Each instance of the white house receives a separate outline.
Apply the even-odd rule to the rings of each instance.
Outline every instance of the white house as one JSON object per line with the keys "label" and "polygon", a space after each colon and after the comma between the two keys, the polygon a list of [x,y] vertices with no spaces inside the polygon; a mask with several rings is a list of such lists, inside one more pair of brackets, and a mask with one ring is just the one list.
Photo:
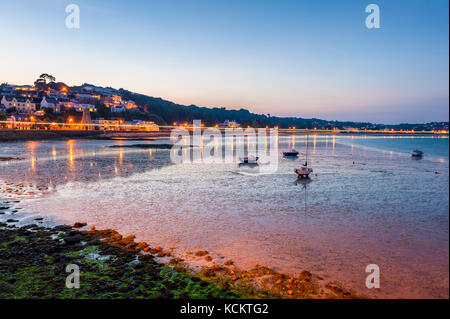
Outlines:
{"label": "white house", "polygon": [[60,107],[59,103],[56,99],[47,97],[44,96],[41,102],[41,108],[45,108],[54,109],[52,110],[56,113],[59,113],[60,111]]}
{"label": "white house", "polygon": [[36,101],[31,98],[13,97],[9,97],[3,96],[1,103],[6,110],[11,108],[15,108],[16,109],[18,113],[32,113],[36,111],[37,101]]}

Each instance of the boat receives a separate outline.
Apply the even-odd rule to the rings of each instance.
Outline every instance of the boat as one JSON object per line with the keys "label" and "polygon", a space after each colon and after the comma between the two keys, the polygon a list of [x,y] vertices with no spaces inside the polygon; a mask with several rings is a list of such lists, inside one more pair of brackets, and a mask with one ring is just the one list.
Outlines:
{"label": "boat", "polygon": [[309,136],[307,134],[306,151],[306,159],[304,164],[299,168],[294,169],[294,172],[297,174],[298,178],[303,178],[301,179],[308,178],[311,173],[313,173],[313,169],[309,167],[308,166],[308,138]]}
{"label": "boat", "polygon": [[309,178],[309,176],[312,172],[313,174],[313,169],[308,167],[306,162],[302,167],[298,168],[297,167],[294,171],[298,176],[300,178]]}
{"label": "boat", "polygon": [[239,159],[241,164],[257,164],[259,157],[255,156],[247,156],[245,157],[240,157]]}
{"label": "boat", "polygon": [[294,149],[290,150],[292,151],[283,152],[283,155],[286,157],[297,157],[299,154],[299,152]]}
{"label": "boat", "polygon": [[423,152],[419,150],[414,150],[411,152],[411,156],[414,157],[421,157],[423,156]]}

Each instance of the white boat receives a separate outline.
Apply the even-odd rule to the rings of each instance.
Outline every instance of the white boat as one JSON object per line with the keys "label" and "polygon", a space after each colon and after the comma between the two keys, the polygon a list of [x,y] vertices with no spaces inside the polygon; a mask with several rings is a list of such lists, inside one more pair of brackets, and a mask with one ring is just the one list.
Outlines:
{"label": "white boat", "polygon": [[241,164],[257,164],[259,157],[251,155],[252,156],[240,157],[239,159]]}
{"label": "white boat", "polygon": [[309,178],[309,176],[313,171],[313,169],[309,167],[308,166],[308,143],[309,139],[307,138],[309,137],[307,134],[306,151],[306,160],[304,164],[299,168],[294,169],[294,171],[298,176],[300,178]]}

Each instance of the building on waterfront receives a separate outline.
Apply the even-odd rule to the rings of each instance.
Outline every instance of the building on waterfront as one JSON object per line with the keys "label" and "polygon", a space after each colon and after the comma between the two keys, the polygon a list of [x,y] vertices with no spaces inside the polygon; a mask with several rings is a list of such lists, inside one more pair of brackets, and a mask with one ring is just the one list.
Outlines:
{"label": "building on waterfront", "polygon": [[93,130],[95,129],[93,125],[92,126],[92,122],[89,109],[85,108],[83,110],[82,121],[81,119],[82,129],[85,130]]}
{"label": "building on waterfront", "polygon": [[100,119],[91,121],[98,126],[96,127],[100,130],[111,131],[116,131],[121,130],[121,126],[120,126],[123,122],[122,120],[114,119],[110,120],[106,120],[102,118]]}
{"label": "building on waterfront", "polygon": [[0,86],[0,95],[4,96],[13,97],[35,98],[38,97],[39,92],[38,91],[34,86],[26,85],[20,85],[3,84],[1,85]]}
{"label": "building on waterfront", "polygon": [[125,121],[118,119],[111,119],[107,120],[103,119],[98,119],[91,122],[98,125],[97,126],[99,130],[118,131],[159,131],[159,126],[152,121],[140,121],[142,120]]}
{"label": "building on waterfront", "polygon": [[33,124],[31,123],[30,118],[29,116],[25,115],[16,114],[11,116],[7,118],[8,124],[5,126],[9,129],[26,130],[27,130],[31,129]]}
{"label": "building on waterfront", "polygon": [[13,96],[15,90],[14,90],[16,86],[15,85],[11,85],[6,83],[0,85],[0,95],[5,96]]}
{"label": "building on waterfront", "polygon": [[86,109],[90,112],[96,112],[97,110],[95,106],[91,104],[90,104],[76,103],[78,104],[74,104],[73,107],[77,112],[82,112]]}
{"label": "building on waterfront", "polygon": [[80,92],[91,93],[98,93],[104,95],[109,95],[114,94],[118,91],[110,87],[103,88],[105,87],[100,87],[88,84],[84,84],[81,88]]}
{"label": "building on waterfront", "polygon": [[124,126],[126,130],[137,131],[159,131],[159,126],[152,121],[132,120],[134,121],[127,121],[123,123]]}
{"label": "building on waterfront", "polygon": [[52,98],[59,99],[67,98],[68,93],[67,90],[48,90],[48,96]]}
{"label": "building on waterfront", "polygon": [[135,102],[130,100],[124,101],[120,95],[113,94],[107,96],[103,98],[103,104],[110,109],[111,112],[114,113],[123,112],[128,110],[130,111],[137,110],[138,108]]}
{"label": "building on waterfront", "polygon": [[18,113],[31,113],[35,112],[39,103],[36,99],[31,98],[17,97],[11,97],[3,96],[2,101],[1,99],[1,104],[5,110],[15,108]]}
{"label": "building on waterfront", "polygon": [[37,89],[33,86],[28,85],[24,85],[22,86],[15,86],[14,91],[14,95],[17,96],[31,98],[37,98],[39,93]]}
{"label": "building on waterfront", "polygon": [[56,113],[60,113],[60,105],[57,99],[49,97],[45,97],[44,95],[40,104],[40,107],[43,108],[54,109],[52,110]]}
{"label": "building on waterfront", "polygon": [[235,121],[225,120],[224,122],[219,125],[222,128],[236,128],[240,127],[240,124]]}
{"label": "building on waterfront", "polygon": [[121,106],[123,103],[122,98],[120,95],[112,94],[103,98],[103,103],[106,107],[111,108]]}
{"label": "building on waterfront", "polygon": [[127,109],[123,106],[111,106],[110,109],[111,113],[116,113],[125,112],[126,110]]}
{"label": "building on waterfront", "polygon": [[124,104],[125,104],[125,108],[128,110],[132,110],[131,111],[139,109],[138,108],[138,107],[135,102],[131,100],[126,100]]}
{"label": "building on waterfront", "polygon": [[101,98],[102,97],[98,94],[80,93],[76,93],[75,96],[77,102],[84,103],[88,103],[92,104],[93,103],[95,104],[99,102]]}

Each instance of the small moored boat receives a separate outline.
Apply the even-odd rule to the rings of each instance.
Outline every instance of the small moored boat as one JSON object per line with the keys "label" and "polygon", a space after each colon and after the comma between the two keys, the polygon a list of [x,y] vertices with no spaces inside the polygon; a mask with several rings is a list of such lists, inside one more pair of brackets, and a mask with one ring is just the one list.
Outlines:
{"label": "small moored boat", "polygon": [[306,164],[299,168],[297,168],[293,171],[298,175],[299,178],[308,178],[309,176],[313,171],[313,169],[308,167],[307,168],[307,163],[304,163]]}
{"label": "small moored boat", "polygon": [[247,157],[243,157],[239,158],[241,164],[257,164],[259,157],[255,156],[245,156]]}
{"label": "small moored boat", "polygon": [[419,150],[414,150],[411,152],[411,156],[414,157],[421,157],[423,156],[423,152]]}
{"label": "small moored boat", "polygon": [[309,178],[309,176],[313,171],[313,169],[309,167],[308,166],[308,151],[309,137],[307,134],[306,147],[306,160],[304,164],[299,168],[294,169],[294,171],[298,176],[298,178]]}
{"label": "small moored boat", "polygon": [[297,157],[299,154],[299,152],[294,149],[290,150],[292,151],[283,152],[283,155],[286,157]]}

